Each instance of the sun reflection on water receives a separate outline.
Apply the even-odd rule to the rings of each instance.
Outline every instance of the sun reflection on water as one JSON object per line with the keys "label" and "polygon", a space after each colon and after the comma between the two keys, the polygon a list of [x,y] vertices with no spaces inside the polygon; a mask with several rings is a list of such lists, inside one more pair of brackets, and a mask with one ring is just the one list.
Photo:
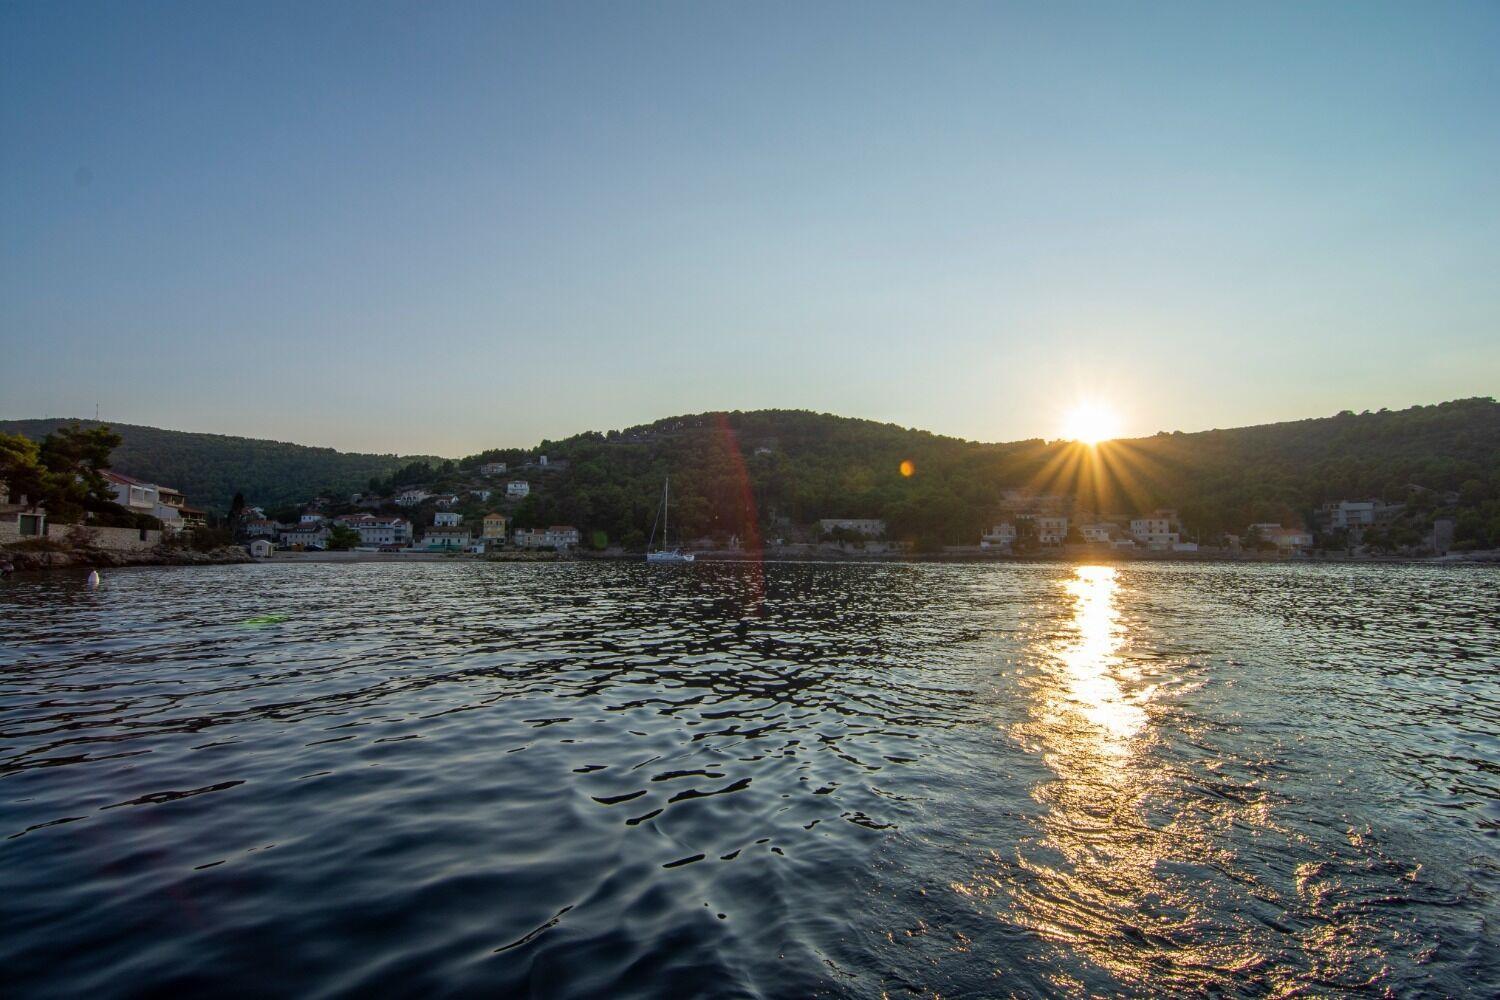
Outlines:
{"label": "sun reflection on water", "polygon": [[1103,566],[1078,567],[1074,578],[1064,585],[1075,600],[1073,627],[1075,637],[1058,648],[1055,655],[1062,667],[1062,710],[1073,709],[1099,730],[1098,750],[1112,754],[1125,754],[1130,739],[1140,734],[1146,724],[1146,712],[1125,695],[1118,678],[1122,664],[1118,652],[1124,641],[1124,631],[1114,597],[1118,588],[1115,568]]}
{"label": "sun reflection on water", "polygon": [[[1233,969],[1252,967],[1262,958],[1240,941],[1185,933],[1201,924],[1205,899],[1197,886],[1186,891],[1167,871],[1181,864],[1200,864],[1214,857],[1204,829],[1183,815],[1168,819],[1159,807],[1173,798],[1171,769],[1154,752],[1158,742],[1147,707],[1158,692],[1157,677],[1144,675],[1132,647],[1139,642],[1121,612],[1122,583],[1112,566],[1082,566],[1059,584],[1066,601],[1064,619],[1037,617],[1037,634],[1018,679],[1026,702],[1025,717],[1011,731],[1017,742],[1040,757],[1050,775],[1031,790],[1038,805],[1038,836],[1017,842],[1011,859],[1003,847],[991,853],[970,879],[951,888],[1035,935],[1039,953],[1059,950],[1105,973],[1114,984],[1131,988],[1205,988]],[[1082,982],[1061,976],[1050,984],[1059,993],[1088,993]]]}

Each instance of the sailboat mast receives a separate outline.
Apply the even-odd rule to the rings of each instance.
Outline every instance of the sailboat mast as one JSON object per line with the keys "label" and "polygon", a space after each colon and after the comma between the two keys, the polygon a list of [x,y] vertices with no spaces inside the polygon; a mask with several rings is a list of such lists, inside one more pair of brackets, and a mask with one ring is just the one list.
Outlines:
{"label": "sailboat mast", "polygon": [[669,477],[664,477],[664,484],[663,511],[663,540],[662,547],[665,549],[670,546],[669,535]]}

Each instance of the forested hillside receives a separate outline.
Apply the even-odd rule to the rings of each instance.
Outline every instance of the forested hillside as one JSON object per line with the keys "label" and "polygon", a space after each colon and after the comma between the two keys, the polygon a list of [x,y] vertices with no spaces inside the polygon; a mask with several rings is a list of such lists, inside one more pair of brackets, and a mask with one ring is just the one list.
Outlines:
{"label": "forested hillside", "polygon": [[[1377,497],[1409,504],[1418,517],[1451,516],[1459,522],[1458,538],[1479,545],[1500,545],[1500,404],[1483,397],[1397,411],[1356,413],[1262,426],[1114,441],[1092,449],[1066,442],[976,443],[897,426],[804,411],[765,410],[680,416],[632,428],[543,442],[534,450],[491,450],[455,462],[348,453],[267,441],[114,424],[125,440],[113,458],[117,470],[180,487],[198,504],[223,510],[236,490],[269,508],[364,489],[376,477],[387,492],[406,484],[454,491],[477,482],[480,463],[501,460],[535,485],[531,496],[512,509],[520,526],[568,523],[617,541],[640,542],[652,526],[664,477],[673,477],[673,520],[688,535],[774,535],[825,517],[878,517],[887,520],[892,535],[927,545],[970,543],[997,517],[1006,488],[1026,486],[1043,493],[1076,495],[1084,508],[1104,513],[1130,513],[1167,505],[1178,508],[1190,533],[1206,539],[1262,521],[1310,525],[1317,507],[1329,500]],[[0,429],[39,437],[65,421],[0,422]],[[552,459],[548,470],[518,468],[540,452]]]}
{"label": "forested hillside", "polygon": [[[169,430],[129,424],[107,423],[124,438],[112,458],[112,467],[123,474],[176,487],[186,493],[192,505],[220,512],[226,511],[237,490],[256,503],[279,504],[299,502],[326,490],[344,493],[364,488],[371,478],[384,476],[413,459],[409,456],[361,454],[266,440]],[[94,420],[44,419],[0,421],[0,433],[20,434],[37,441],[53,430],[76,423],[96,427]]]}
{"label": "forested hillside", "polygon": [[[664,475],[673,475],[675,516],[689,534],[725,532],[746,536],[824,517],[882,517],[896,536],[928,543],[971,543],[994,518],[1006,487],[1028,486],[1046,493],[1075,494],[1092,510],[1127,513],[1163,505],[1178,507],[1191,531],[1205,535],[1242,530],[1251,522],[1309,523],[1324,500],[1373,497],[1422,505],[1467,517],[1469,536],[1500,545],[1500,406],[1490,399],[1473,399],[1398,411],[1351,414],[1271,425],[1109,442],[1094,450],[1067,442],[974,443],[890,425],[800,411],[760,411],[682,416],[607,434],[591,433],[541,445],[540,451],[569,462],[568,470],[542,477],[547,486],[523,505],[520,523],[571,523],[604,531],[615,540],[649,529]],[[491,451],[464,459],[449,478],[486,460],[521,461],[522,452]],[[1459,493],[1457,509],[1443,495]]]}

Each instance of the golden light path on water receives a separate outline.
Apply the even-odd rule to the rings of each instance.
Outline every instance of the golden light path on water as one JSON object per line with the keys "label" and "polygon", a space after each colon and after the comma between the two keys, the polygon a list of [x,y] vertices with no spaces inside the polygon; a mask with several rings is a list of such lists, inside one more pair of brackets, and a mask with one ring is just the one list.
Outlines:
{"label": "golden light path on water", "polygon": [[[1019,744],[1040,756],[1052,776],[1031,790],[1040,807],[1040,836],[1013,846],[997,845],[975,878],[952,888],[976,901],[989,900],[999,917],[1034,934],[1041,948],[1061,950],[1107,971],[1118,982],[1142,989],[1195,990],[1225,985],[1265,962],[1252,941],[1229,934],[1205,933],[1212,901],[1198,882],[1168,873],[1201,864],[1235,865],[1211,836],[1216,819],[1195,809],[1177,810],[1180,794],[1170,767],[1151,752],[1156,740],[1148,707],[1170,678],[1170,664],[1151,661],[1151,674],[1124,651],[1133,638],[1120,610],[1121,580],[1112,566],[1082,566],[1060,585],[1068,616],[1038,636],[1019,678],[1028,703],[1026,717],[1010,731]],[[1052,974],[1053,987],[1062,994],[1086,994],[1087,984],[1058,970]]]}

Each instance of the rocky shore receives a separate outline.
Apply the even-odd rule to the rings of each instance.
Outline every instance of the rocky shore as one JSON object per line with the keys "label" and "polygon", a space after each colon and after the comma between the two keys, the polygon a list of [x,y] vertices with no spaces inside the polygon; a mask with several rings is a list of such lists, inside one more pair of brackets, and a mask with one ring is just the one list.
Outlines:
{"label": "rocky shore", "polygon": [[130,566],[166,566],[247,563],[255,561],[239,546],[226,546],[208,551],[199,551],[176,548],[158,548],[135,552],[124,552],[87,548],[64,546],[35,547],[17,546],[0,549],[0,563],[9,561],[16,571],[26,571],[85,567],[100,568]]}

